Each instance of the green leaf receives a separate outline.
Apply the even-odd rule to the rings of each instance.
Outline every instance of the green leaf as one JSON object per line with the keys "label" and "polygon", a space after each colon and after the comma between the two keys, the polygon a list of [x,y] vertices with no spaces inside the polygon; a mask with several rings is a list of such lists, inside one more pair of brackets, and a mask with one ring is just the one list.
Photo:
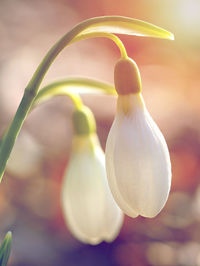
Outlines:
{"label": "green leaf", "polygon": [[8,232],[5,237],[0,248],[0,266],[6,266],[8,261],[11,249],[12,237],[12,233],[10,232]]}

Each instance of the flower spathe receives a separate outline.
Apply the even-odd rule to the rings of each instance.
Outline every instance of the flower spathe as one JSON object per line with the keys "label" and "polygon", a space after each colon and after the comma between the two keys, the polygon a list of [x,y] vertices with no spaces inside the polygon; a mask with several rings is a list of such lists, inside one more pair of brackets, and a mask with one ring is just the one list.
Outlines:
{"label": "flower spathe", "polygon": [[96,133],[89,133],[91,134],[75,135],[73,139],[72,154],[68,166],[67,172],[64,178],[62,189],[62,202],[64,214],[68,227],[71,232],[76,238],[85,243],[95,245],[103,241],[111,242],[116,238],[122,225],[123,219],[123,214],[122,212],[115,202],[109,188],[105,168],[105,156],[100,146]]}
{"label": "flower spathe", "polygon": [[[166,142],[162,134],[150,115],[145,105],[140,91],[138,89],[132,93],[124,93],[118,95],[116,115],[107,140],[106,149],[106,166],[109,185],[114,198],[120,207],[128,216],[135,217],[139,215],[146,217],[153,217],[157,215],[164,206],[167,200],[171,183],[171,166],[169,154]],[[139,88],[137,86],[133,88]],[[123,89],[123,92],[127,90]]]}

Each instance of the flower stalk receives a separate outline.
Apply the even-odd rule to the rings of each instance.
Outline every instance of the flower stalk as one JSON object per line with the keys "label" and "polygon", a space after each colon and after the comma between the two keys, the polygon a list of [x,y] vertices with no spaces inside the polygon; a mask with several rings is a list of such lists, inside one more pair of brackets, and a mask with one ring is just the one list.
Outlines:
{"label": "flower stalk", "polygon": [[117,16],[102,16],[104,17],[99,17],[88,19],[77,25],[71,30],[67,33],[51,48],[38,67],[30,81],[25,89],[23,97],[15,115],[7,131],[2,140],[0,147],[0,180],[1,182],[4,173],[7,161],[12,149],[18,134],[22,126],[24,121],[30,110],[39,89],[39,87],[46,73],[58,54],[68,45],[77,41],[88,38],[93,37],[106,37],[112,39],[117,45],[120,49],[122,57],[126,58],[126,51],[121,41],[115,36],[111,33],[117,33],[133,35],[146,36],[157,37],[155,38],[174,39],[173,34],[152,24],[142,21],[125,17]]}

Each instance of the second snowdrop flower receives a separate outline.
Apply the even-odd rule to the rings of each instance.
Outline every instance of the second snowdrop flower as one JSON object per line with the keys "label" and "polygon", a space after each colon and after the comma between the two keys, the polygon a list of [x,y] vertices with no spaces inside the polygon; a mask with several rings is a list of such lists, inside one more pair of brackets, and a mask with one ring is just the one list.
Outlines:
{"label": "second snowdrop flower", "polygon": [[129,58],[118,60],[115,69],[115,85],[118,95],[117,106],[117,110],[114,122],[111,128],[106,145],[106,165],[109,184],[113,195],[120,208],[129,216],[134,217],[141,215],[145,217],[154,217],[161,211],[167,200],[171,183],[171,166],[169,154],[166,142],[162,134],[147,110],[141,94],[141,81],[139,71],[134,61]]}
{"label": "second snowdrop flower", "polygon": [[62,190],[62,202],[64,214],[67,224],[72,234],[78,239],[83,242],[95,245],[103,241],[111,242],[113,240],[117,237],[123,221],[123,216],[122,212],[115,202],[110,191],[106,177],[105,164],[105,156],[100,146],[96,131],[95,121],[92,112],[86,107],[82,107],[81,109],[74,112],[73,119],[75,135],[73,139],[73,144],[71,157],[68,166],[66,174],[64,178]]}

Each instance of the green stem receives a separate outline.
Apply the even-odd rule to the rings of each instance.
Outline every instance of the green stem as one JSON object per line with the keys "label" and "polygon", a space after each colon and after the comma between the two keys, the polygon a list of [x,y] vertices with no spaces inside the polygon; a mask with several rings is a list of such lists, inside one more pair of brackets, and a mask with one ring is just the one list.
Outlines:
{"label": "green stem", "polygon": [[80,77],[68,77],[68,78],[61,80],[53,82],[47,85],[40,90],[34,100],[33,106],[32,107],[44,101],[49,99],[54,96],[63,95],[65,95],[73,92],[72,96],[73,95],[76,94],[76,99],[77,105],[78,105],[80,101],[80,96],[78,99],[77,96],[80,93],[87,93],[94,92],[94,93],[98,92],[111,95],[116,95],[116,91],[113,85],[110,84],[105,82],[93,79]]}
{"label": "green stem", "polygon": [[[89,19],[81,23],[76,26],[59,40],[49,51],[40,64],[37,69],[32,78],[28,84],[25,90],[23,97],[15,115],[7,131],[2,140],[0,148],[0,182],[1,182],[5,169],[7,161],[12,150],[13,146],[25,119],[28,114],[31,107],[34,101],[34,99],[38,92],[41,83],[47,71],[56,57],[73,39],[75,37],[84,30],[90,26],[96,23],[112,20],[112,17],[100,17],[96,18]],[[120,50],[124,50],[121,47]],[[106,33],[107,37],[109,34]],[[117,44],[120,45],[120,42]]]}
{"label": "green stem", "polygon": [[[78,42],[79,38],[78,37],[79,32],[80,33],[86,29],[91,25],[101,22],[106,21],[112,21],[114,17],[97,17],[99,18],[95,18],[89,19],[79,24],[61,38],[50,50],[44,58],[43,60],[34,74],[27,87],[26,90],[37,92],[38,89],[43,79],[45,74],[56,57],[68,44],[75,42],[74,38],[76,37]],[[95,34],[91,33],[93,38],[94,37],[98,37],[100,34],[100,37],[107,37],[109,36],[118,46],[121,52],[123,50],[122,54],[125,56],[126,52],[123,51],[126,50],[121,47],[121,44],[123,47],[123,45],[121,41],[116,42],[115,40],[120,39],[115,36],[115,37],[116,38],[112,37],[111,36],[114,36],[113,34],[101,32],[96,32]],[[82,36],[80,39],[84,39],[89,37],[90,33],[86,33],[85,35],[86,37]]]}
{"label": "green stem", "polygon": [[84,40],[90,38],[95,38],[100,37],[107,38],[113,41],[117,45],[119,49],[121,54],[121,58],[128,58],[126,50],[121,40],[115,35],[110,33],[104,32],[90,32],[92,33],[87,33],[83,35],[79,36],[77,36],[69,43],[71,44],[81,40]]}
{"label": "green stem", "polygon": [[57,81],[46,86],[40,90],[36,97],[32,106],[32,108],[36,106],[42,102],[46,101],[55,96],[59,96],[60,95],[69,97],[73,103],[75,109],[81,109],[81,108],[83,104],[81,97],[77,93],[73,93],[66,87],[65,86],[66,82],[68,86],[68,83],[65,81]]}
{"label": "green stem", "polygon": [[1,181],[6,165],[6,163],[10,154],[14,144],[19,131],[25,119],[26,115],[29,111],[33,100],[34,98],[30,92],[31,91],[25,91],[22,99],[14,118],[2,140],[0,148],[0,181]]}

